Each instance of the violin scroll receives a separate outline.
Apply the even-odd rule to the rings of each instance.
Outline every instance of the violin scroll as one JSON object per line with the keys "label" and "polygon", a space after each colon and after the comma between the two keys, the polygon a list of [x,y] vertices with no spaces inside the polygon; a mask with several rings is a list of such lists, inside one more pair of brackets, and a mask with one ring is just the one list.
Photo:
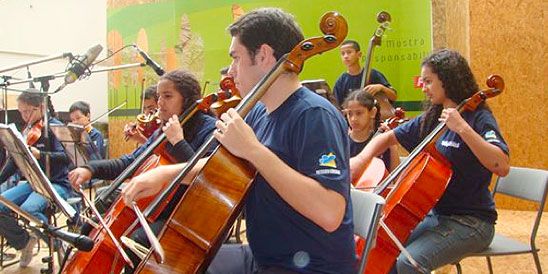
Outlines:
{"label": "violin scroll", "polygon": [[236,107],[241,101],[240,93],[236,86],[233,78],[229,76],[224,78],[219,82],[220,90],[216,94],[212,94],[216,98],[209,98],[211,95],[204,98],[204,102],[210,100],[209,105],[206,106],[207,102],[202,106],[202,104],[199,105],[200,110],[202,107],[209,108],[216,117],[220,117],[221,114],[225,112],[230,108]]}
{"label": "violin scroll", "polygon": [[320,29],[325,35],[321,37],[313,37],[302,41],[286,56],[285,70],[297,73],[301,72],[305,60],[314,55],[319,54],[337,47],[343,42],[348,32],[348,26],[345,18],[340,15],[339,13],[331,11],[324,14],[320,21]]}

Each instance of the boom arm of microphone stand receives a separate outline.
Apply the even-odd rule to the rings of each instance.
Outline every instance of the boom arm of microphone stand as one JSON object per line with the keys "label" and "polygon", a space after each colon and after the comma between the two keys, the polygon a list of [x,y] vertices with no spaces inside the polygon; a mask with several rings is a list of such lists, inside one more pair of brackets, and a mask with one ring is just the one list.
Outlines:
{"label": "boom arm of microphone stand", "polygon": [[54,56],[50,56],[39,59],[10,67],[0,68],[0,73],[1,73],[21,68],[27,67],[31,65],[47,62],[53,60],[65,58],[69,58],[72,59],[73,57],[72,53],[62,53],[62,54]]}
{"label": "boom arm of microphone stand", "polygon": [[[128,64],[116,66],[108,67],[95,70],[91,70],[90,69],[89,74],[100,72],[110,71],[124,69],[138,67],[143,67],[147,65],[144,63],[131,63],[133,64]],[[60,91],[68,84],[64,83],[56,89],[53,93],[54,94]],[[62,75],[63,77],[68,73],[62,73],[64,74],[59,75],[55,75],[56,78],[61,76]]]}

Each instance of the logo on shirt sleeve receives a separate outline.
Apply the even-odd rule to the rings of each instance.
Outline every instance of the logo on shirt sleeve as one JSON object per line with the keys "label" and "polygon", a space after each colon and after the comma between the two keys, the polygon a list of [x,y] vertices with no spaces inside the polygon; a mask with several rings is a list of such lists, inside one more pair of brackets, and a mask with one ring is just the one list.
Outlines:
{"label": "logo on shirt sleeve", "polygon": [[340,175],[341,171],[337,168],[336,159],[336,155],[333,153],[330,153],[326,154],[322,154],[318,161],[320,167],[327,167],[329,168],[319,169],[316,170],[316,174],[320,175],[331,174]]}
{"label": "logo on shirt sleeve", "polygon": [[330,153],[326,155],[325,154],[320,157],[319,161],[319,165],[325,167],[329,167],[336,168],[336,160],[335,162],[336,157],[337,156],[332,153]]}
{"label": "logo on shirt sleeve", "polygon": [[491,131],[487,131],[484,135],[485,140],[488,142],[501,142],[498,139],[498,138],[495,131],[493,130],[489,130]]}

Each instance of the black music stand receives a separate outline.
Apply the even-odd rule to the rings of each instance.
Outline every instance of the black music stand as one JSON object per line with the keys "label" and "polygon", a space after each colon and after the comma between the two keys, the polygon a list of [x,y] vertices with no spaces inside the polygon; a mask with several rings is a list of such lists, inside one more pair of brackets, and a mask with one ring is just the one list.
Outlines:
{"label": "black music stand", "polygon": [[[22,136],[13,124],[8,125],[0,124],[0,141],[8,152],[23,176],[25,177],[33,189],[51,202],[65,215],[70,219],[73,220],[77,217],[77,213],[75,209],[68,204],[55,190],[36,160],[23,140]],[[26,216],[23,212],[20,216]],[[18,211],[22,211],[20,207]],[[35,220],[28,220],[33,222]]]}
{"label": "black music stand", "polygon": [[56,124],[50,124],[50,128],[56,137],[60,142],[66,151],[69,158],[75,167],[85,164],[91,160],[97,160],[101,159],[97,148],[86,131],[83,126],[70,123],[68,125]]}

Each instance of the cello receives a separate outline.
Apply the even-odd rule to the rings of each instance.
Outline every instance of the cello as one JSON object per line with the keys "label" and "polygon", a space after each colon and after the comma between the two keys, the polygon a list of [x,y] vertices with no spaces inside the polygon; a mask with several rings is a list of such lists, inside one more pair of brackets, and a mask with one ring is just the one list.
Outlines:
{"label": "cello", "polygon": [[[382,37],[384,34],[385,30],[389,28],[391,21],[391,17],[389,13],[385,11],[382,11],[377,14],[377,22],[380,24],[373,34],[369,42],[364,64],[362,80],[360,86],[360,90],[364,90],[364,87],[368,85],[370,81],[371,67],[371,61],[373,53],[374,46],[380,46],[382,42]],[[392,105],[384,92],[380,92],[374,95],[377,100],[380,106],[381,112],[381,119],[387,119],[395,115],[395,111]]]}
{"label": "cello", "polygon": [[[122,236],[132,232],[136,226],[133,222],[138,219],[135,211],[125,205],[121,197],[119,197],[110,208],[104,218],[100,218],[99,213],[94,212],[103,225],[91,231],[90,236],[95,243],[93,249],[89,252],[84,253],[79,251],[70,259],[63,269],[63,273],[103,273],[110,272],[119,273],[122,269],[124,265],[124,261],[131,265],[131,263],[121,248],[119,241]],[[167,142],[164,132],[144,153],[139,156],[137,160],[120,175],[117,180],[125,174],[135,175],[146,171],[159,165],[164,165],[173,163],[170,159],[166,157],[167,153],[162,153]],[[182,124],[186,123],[195,112],[199,111],[207,111],[212,104],[220,99],[231,98],[230,90],[235,88],[234,82],[230,79],[221,82],[223,90],[217,93],[212,94],[194,103],[181,115],[180,119]],[[136,206],[141,209],[146,208],[153,199],[153,197],[147,197],[138,201]],[[176,188],[162,203],[162,209],[167,205],[169,201],[176,192]],[[134,174],[127,172],[128,169],[133,168],[135,162],[140,162]],[[161,209],[156,215],[148,215],[148,221],[154,222],[160,213]],[[147,154],[147,152],[151,152],[151,156],[141,162],[142,156]],[[119,260],[118,255],[121,255],[124,260]],[[91,210],[95,210],[94,206],[90,206]]]}
{"label": "cello", "polygon": [[[144,273],[199,273],[204,272],[220,247],[230,227],[239,214],[246,196],[252,185],[256,171],[251,164],[232,155],[223,147],[219,146],[196,177],[159,235],[159,241],[166,252],[165,261],[161,263],[151,259],[151,251],[145,257],[136,271]],[[236,108],[239,114],[244,117],[280,75],[285,72],[299,73],[302,69],[303,62],[310,57],[336,47],[341,43],[347,33],[347,23],[338,13],[331,12],[324,15],[320,23],[321,29],[325,35],[301,41],[291,52],[281,57],[269,73],[264,76]],[[181,173],[169,184],[168,188],[156,200],[161,201],[170,188],[180,184],[181,180],[187,175],[210,145],[217,142],[213,134],[197,153],[187,164]],[[154,211],[156,206],[152,206],[148,211]]]}
{"label": "cello", "polygon": [[[386,198],[386,202],[375,246],[371,249],[364,273],[389,273],[401,251],[405,253],[402,243],[406,242],[412,231],[417,225],[435,205],[444,192],[452,175],[451,165],[448,160],[435,149],[436,140],[447,130],[444,122],[440,122],[394,171],[387,177],[375,191],[376,194],[382,193],[391,183],[397,182]],[[503,79],[497,75],[491,75],[487,81],[488,89],[478,91],[471,97],[461,102],[457,107],[458,112],[473,111],[484,101],[501,93],[504,88]],[[410,262],[420,269],[411,257]]]}

